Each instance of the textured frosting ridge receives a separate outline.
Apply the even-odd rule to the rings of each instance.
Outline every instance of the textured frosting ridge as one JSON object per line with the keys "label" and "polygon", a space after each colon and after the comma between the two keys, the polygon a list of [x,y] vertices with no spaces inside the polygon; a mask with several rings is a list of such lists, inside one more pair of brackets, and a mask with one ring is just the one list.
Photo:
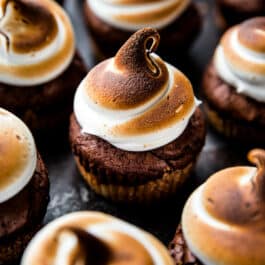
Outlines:
{"label": "textured frosting ridge", "polygon": [[0,180],[0,204],[6,201],[14,196],[25,187],[30,180],[35,170],[37,158],[35,144],[32,136],[29,130],[22,121],[12,114],[4,109],[0,108]]}
{"label": "textured frosting ridge", "polygon": [[182,217],[182,223],[184,235],[188,245],[192,252],[197,257],[206,265],[217,265],[221,264],[230,265],[238,264],[243,265],[259,265],[264,263],[265,257],[264,249],[265,239],[265,150],[257,149],[253,149],[248,156],[250,162],[254,163],[258,167],[233,167],[218,172],[212,176],[200,187],[193,193],[185,206]]}
{"label": "textured frosting ridge", "polygon": [[62,73],[69,65],[73,58],[75,47],[74,40],[74,36],[71,23],[68,17],[64,11],[55,1],[49,0],[35,1],[37,0],[0,0],[0,82],[12,85],[21,86],[26,86],[37,85],[52,80]]}
{"label": "textured frosting ridge", "polygon": [[258,101],[265,102],[265,92],[264,88],[265,84],[265,17],[258,17],[249,20],[232,28],[225,33],[219,45],[216,50],[214,60],[215,65],[220,77],[228,83],[236,88],[238,93],[241,93]]}
{"label": "textured frosting ridge", "polygon": [[187,7],[190,3],[190,0],[86,0],[88,5],[97,16],[101,19],[105,21],[109,24],[113,26],[124,30],[135,31],[145,27],[153,27],[159,29],[165,27],[175,20],[179,16],[185,11]]}
{"label": "textured frosting ridge", "polygon": [[141,230],[134,226],[124,222],[111,216],[95,212],[79,212],[67,215],[54,221],[37,234],[26,251],[22,260],[22,265],[33,265],[41,264],[44,259],[46,265],[75,265],[80,264],[87,265],[91,264],[96,265],[120,265],[124,264],[129,265],[173,265],[173,262],[166,249],[160,242],[151,235]]}
{"label": "textured frosting ridge", "polygon": [[87,76],[80,85],[75,96],[74,111],[77,119],[84,133],[92,134],[102,138],[119,148],[130,151],[143,151],[153,149],[164,145],[174,140],[182,134],[186,127],[198,104],[198,102],[194,96],[192,86],[188,79],[179,71],[172,66],[162,61],[162,59],[153,53],[158,46],[160,37],[156,30],[150,28],[146,28],[137,32],[123,45],[114,58],[109,59],[101,63],[91,70]]}

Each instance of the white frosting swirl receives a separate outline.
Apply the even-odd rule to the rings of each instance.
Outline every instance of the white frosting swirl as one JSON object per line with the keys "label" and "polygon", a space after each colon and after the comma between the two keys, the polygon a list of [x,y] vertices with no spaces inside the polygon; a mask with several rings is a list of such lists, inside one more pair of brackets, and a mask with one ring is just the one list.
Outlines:
{"label": "white frosting swirl", "polygon": [[0,3],[0,12],[1,16],[0,27],[1,32],[0,37],[0,82],[12,85],[21,86],[29,86],[38,85],[49,81],[60,75],[69,65],[73,58],[75,49],[74,36],[72,26],[67,14],[56,2],[51,0],[33,1],[16,0],[6,1],[2,0]]}
{"label": "white frosting swirl", "polygon": [[[169,75],[169,80],[167,86],[154,98],[137,108],[126,110],[111,110],[97,104],[91,100],[87,94],[87,84],[85,80],[81,83],[77,90],[74,101],[74,112],[78,122],[82,128],[82,132],[95,135],[107,141],[119,149],[130,151],[145,151],[155,149],[165,145],[176,139],[183,133],[187,126],[191,117],[200,103],[192,94],[191,102],[189,102],[189,106],[185,106],[185,102],[181,107],[176,107],[175,111],[181,118],[176,119],[174,123],[148,133],[142,133],[140,132],[130,135],[130,128],[127,129],[129,135],[120,134],[118,133],[119,129],[125,125],[127,127],[134,126],[133,121],[138,118],[159,107],[160,104],[173,94],[176,87],[175,75],[179,78],[183,78],[188,82],[185,76],[170,64],[166,64]],[[111,63],[112,67],[108,71],[115,71],[113,67],[113,63]],[[191,87],[187,88],[189,96]],[[158,58],[158,55],[153,55],[153,58]]]}
{"label": "white frosting swirl", "polygon": [[37,157],[34,139],[31,133],[24,123],[18,118],[9,112],[1,108],[0,109],[0,182],[0,203],[3,203],[16,195],[26,186],[32,177],[35,170],[36,169]]}
{"label": "white frosting swirl", "polygon": [[[237,92],[245,95],[257,101],[265,102],[265,51],[255,49],[254,43],[259,38],[263,38],[263,42],[265,43],[265,28],[259,28],[260,25],[255,25],[252,20],[250,20],[229,30],[224,36],[215,53],[214,60],[214,64],[220,77],[229,84],[236,88]],[[250,34],[255,34],[258,36],[253,37],[252,46],[251,45],[247,47],[240,36],[251,39]],[[249,21],[253,24],[248,25]],[[265,26],[265,18],[264,23]]]}
{"label": "white frosting swirl", "polygon": [[[166,249],[160,242],[151,235],[141,230],[134,226],[108,215],[96,212],[78,212],[69,214],[54,221],[48,225],[37,234],[26,250],[22,259],[21,265],[36,265],[45,258],[47,265],[63,265],[86,264],[82,257],[81,251],[82,249],[78,243],[77,237],[73,234],[66,233],[59,230],[69,227],[79,228],[83,231],[92,235],[99,240],[105,243],[111,252],[110,260],[106,260],[98,263],[103,265],[112,264],[137,264],[137,259],[141,264],[160,265],[173,265],[173,262]],[[87,250],[88,255],[95,255],[95,252],[90,252]],[[146,257],[149,262],[143,263]],[[73,253],[76,256],[73,262]],[[52,251],[48,251],[53,247]],[[105,254],[101,252],[101,256]]]}
{"label": "white frosting swirl", "polygon": [[185,11],[185,10],[190,3],[190,0],[121,0],[86,0],[88,5],[95,14],[101,19],[111,25],[120,29],[131,31],[135,31],[145,27],[153,27],[159,29],[164,28],[172,22]]}
{"label": "white frosting swirl", "polygon": [[[114,58],[104,61],[92,69],[80,85],[77,90],[74,101],[74,112],[83,133],[93,134],[109,142],[118,148],[129,151],[142,151],[151,150],[163,146],[176,139],[181,135],[188,125],[190,119],[199,103],[199,101],[195,98],[191,84],[184,74],[172,66],[166,63],[159,57],[152,52],[157,48],[160,38],[157,30],[150,28],[146,28],[136,32],[129,39],[120,49]],[[147,44],[151,41],[151,48],[147,51]]]}

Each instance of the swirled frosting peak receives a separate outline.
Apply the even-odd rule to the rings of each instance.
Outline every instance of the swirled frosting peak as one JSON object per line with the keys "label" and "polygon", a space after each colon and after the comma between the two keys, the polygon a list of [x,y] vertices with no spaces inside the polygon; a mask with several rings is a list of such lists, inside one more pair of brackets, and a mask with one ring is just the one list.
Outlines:
{"label": "swirled frosting peak", "polygon": [[32,0],[0,0],[0,82],[13,85],[22,86],[27,86],[39,84],[46,82],[56,77],[67,68],[72,59],[74,51],[74,38],[71,24],[67,16],[61,7],[52,0],[44,0],[40,1]]}
{"label": "swirled frosting peak", "polygon": [[265,17],[258,17],[249,20],[228,30],[224,35],[218,48],[216,49],[214,62],[217,70],[221,78],[236,88],[237,92],[244,94],[258,101],[265,102],[265,92],[264,88],[265,84]]}
{"label": "swirled frosting peak", "polygon": [[33,240],[26,251],[22,260],[22,265],[38,265],[43,264],[44,259],[46,265],[127,265],[173,265],[173,262],[166,249],[157,239],[143,231],[129,224],[110,216],[95,212],[78,212],[62,217],[45,227]]}
{"label": "swirled frosting peak", "polygon": [[210,177],[208,181],[196,190],[192,195],[185,206],[182,218],[182,223],[184,235],[190,249],[205,265],[217,265],[221,264],[230,265],[238,264],[243,265],[259,265],[264,263],[265,257],[264,249],[265,239],[265,150],[255,149],[248,154],[248,159],[258,167],[245,167],[241,166],[226,169],[219,172]]}
{"label": "swirled frosting peak", "polygon": [[32,136],[29,130],[23,122],[15,116],[9,112],[1,108],[0,109],[0,204],[15,196],[18,192],[22,190],[30,180],[35,170],[36,166],[36,160],[37,158],[35,144]]}
{"label": "swirled frosting peak", "polygon": [[87,76],[80,85],[75,96],[74,109],[75,115],[84,133],[94,134],[108,141],[118,148],[130,151],[143,151],[153,149],[164,145],[174,140],[182,134],[195,110],[198,102],[194,96],[192,87],[189,81],[182,73],[172,66],[166,63],[159,57],[153,53],[156,49],[159,43],[159,35],[157,31],[151,28],[146,28],[137,32],[123,45],[114,58],[109,59],[101,63],[91,70]]}
{"label": "swirled frosting peak", "polygon": [[[109,109],[126,110],[138,107],[155,98],[163,92],[167,84],[169,76],[168,71],[164,63],[161,59],[154,60],[149,56],[156,48],[159,42],[160,38],[159,34],[155,30],[149,29],[145,29],[132,36],[122,47],[115,56],[115,58],[107,60],[92,69],[87,79],[87,92],[91,99],[98,104]],[[147,45],[150,40],[152,44],[149,51]]]}
{"label": "swirled frosting peak", "polygon": [[107,23],[117,28],[129,31],[135,31],[145,27],[153,27],[159,29],[163,28],[170,24],[182,14],[186,9],[190,3],[190,0],[86,0],[87,4],[94,14]]}

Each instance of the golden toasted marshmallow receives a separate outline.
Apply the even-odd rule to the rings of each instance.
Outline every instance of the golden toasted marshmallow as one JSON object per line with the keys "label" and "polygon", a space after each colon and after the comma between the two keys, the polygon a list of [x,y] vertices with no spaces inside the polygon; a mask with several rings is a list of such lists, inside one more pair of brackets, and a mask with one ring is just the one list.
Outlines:
{"label": "golden toasted marshmallow", "polygon": [[235,88],[237,92],[245,95],[257,101],[265,102],[265,90],[263,89],[265,84],[265,17],[258,17],[246,21],[238,25],[233,27],[225,33],[215,52],[214,61],[215,67],[220,77],[226,82]]}
{"label": "golden toasted marshmallow", "polygon": [[234,27],[227,32],[222,39],[221,43],[224,50],[225,55],[229,63],[232,67],[237,69],[237,72],[245,72],[265,76],[265,17],[259,17],[247,21],[239,25]]}
{"label": "golden toasted marshmallow", "polygon": [[156,265],[174,265],[165,247],[159,241],[149,234],[131,225],[113,217],[101,213],[91,212],[80,212],[67,215],[54,221],[43,229],[33,240],[26,251],[22,260],[22,265],[35,265],[43,264],[44,259],[46,265],[73,265],[82,264],[87,265],[91,264],[96,265]]}
{"label": "golden toasted marshmallow", "polygon": [[32,136],[29,130],[23,122],[15,116],[9,112],[1,108],[0,109],[0,181],[0,203],[4,202],[16,195],[17,193],[23,189],[30,180],[35,170],[36,166],[36,150],[34,141]]}
{"label": "golden toasted marshmallow", "polygon": [[244,167],[242,166],[229,168],[216,173],[192,194],[185,207],[182,218],[183,233],[189,247],[195,256],[199,258],[203,264],[208,265],[222,264],[229,265],[239,264],[242,265],[258,265],[263,264],[265,257],[264,249],[265,239],[265,154],[265,150],[256,149],[249,152],[248,159],[258,167]]}
{"label": "golden toasted marshmallow", "polygon": [[[149,101],[159,94],[163,93],[168,83],[169,76],[168,71],[163,61],[159,58],[153,60],[150,56],[151,53],[155,51],[159,43],[160,39],[158,32],[152,29],[145,29],[134,34],[122,47],[118,52],[114,59],[110,59],[103,62],[91,70],[86,79],[84,84],[87,88],[87,93],[92,100],[103,107],[120,110],[126,110],[138,107]],[[150,48],[147,47],[149,40],[152,44]]]}
{"label": "golden toasted marshmallow", "polygon": [[70,21],[68,17],[61,7],[52,0],[44,0],[40,1],[34,0],[0,0],[0,82],[20,86],[27,86],[39,84],[47,82],[61,74],[68,66],[72,60],[75,48],[73,31]]}
{"label": "golden toasted marshmallow", "polygon": [[84,132],[96,135],[108,141],[119,148],[131,151],[142,151],[162,146],[172,141],[182,134],[186,127],[198,104],[193,92],[192,86],[188,79],[182,73],[172,66],[166,63],[159,57],[153,53],[159,45],[160,38],[158,32],[151,28],[145,28],[135,33],[121,48],[114,57],[105,61],[94,67],[80,85],[76,94],[74,106],[75,115]]}
{"label": "golden toasted marshmallow", "polygon": [[186,9],[189,5],[191,1],[189,0],[107,0],[109,1],[101,0],[86,0],[89,7],[99,18],[111,25],[117,28],[133,32],[145,27],[153,27],[159,29],[163,28],[167,26],[171,23],[175,21]]}

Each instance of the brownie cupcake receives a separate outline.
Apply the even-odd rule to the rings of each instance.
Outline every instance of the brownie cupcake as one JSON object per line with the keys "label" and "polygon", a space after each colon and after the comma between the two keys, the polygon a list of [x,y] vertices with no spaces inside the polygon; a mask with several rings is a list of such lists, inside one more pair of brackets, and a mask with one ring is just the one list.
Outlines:
{"label": "brownie cupcake", "polygon": [[44,130],[51,132],[55,127],[59,127],[63,124],[67,122],[72,109],[72,101],[76,87],[87,72],[80,58],[75,52],[75,44],[74,35],[71,23],[67,15],[61,7],[53,0],[44,0],[40,1],[32,0],[11,0],[1,2],[2,17],[0,24],[1,30],[0,69],[0,106],[7,109],[20,117],[34,132]]}
{"label": "brownie cupcake", "polygon": [[29,130],[23,122],[11,113],[1,108],[0,109],[0,201],[0,264],[14,264],[19,258],[27,244],[38,229],[45,214],[49,195],[49,182],[46,168],[40,156],[37,152],[33,138]]}
{"label": "brownie cupcake", "polygon": [[136,264],[147,265],[173,265],[173,261],[170,256],[166,248],[155,238],[152,235],[145,232],[136,227],[114,217],[97,212],[88,212],[78,212],[69,214],[54,221],[42,229],[31,242],[24,254],[21,265],[58,265],[86,264],[101,265],[108,265],[121,264],[132,265]]}
{"label": "brownie cupcake", "polygon": [[178,229],[174,239],[170,245],[170,249],[172,256],[175,260],[175,264],[192,265],[213,265],[217,264],[230,265],[240,264],[241,265],[259,265],[264,264],[265,256],[264,250],[265,238],[265,195],[264,191],[265,177],[265,150],[255,149],[249,153],[249,161],[258,167],[241,166],[228,168],[213,175],[190,196],[184,208],[181,225]]}
{"label": "brownie cupcake", "polygon": [[162,39],[159,52],[168,55],[172,58],[173,54],[180,55],[189,48],[197,36],[201,29],[202,25],[202,19],[200,14],[196,5],[189,0],[137,0],[129,1],[125,0],[117,1],[91,0],[85,0],[84,8],[85,18],[98,54],[102,57],[110,57],[114,55],[125,41],[136,31],[145,27],[152,27],[158,29],[161,35]]}
{"label": "brownie cupcake", "polygon": [[[98,193],[115,201],[128,202],[150,202],[164,198],[176,193],[177,188],[182,184],[191,173],[205,140],[205,127],[203,115],[198,107],[199,102],[194,96],[192,86],[184,74],[158,57],[154,52],[159,43],[159,33],[150,27],[137,32],[121,47],[116,56],[101,63],[92,69],[80,85],[75,96],[74,111],[70,123],[70,142],[79,170],[88,184]],[[149,42],[151,49],[146,48]]]}
{"label": "brownie cupcake", "polygon": [[265,144],[265,89],[264,91],[265,82],[265,17],[259,17],[247,21],[239,25],[233,27],[225,33],[215,52],[214,57],[205,72],[203,83],[203,92],[205,99],[205,110],[210,122],[216,130],[226,136],[241,142],[252,144]]}
{"label": "brownie cupcake", "polygon": [[224,19],[227,25],[233,25],[241,22],[247,19],[252,18],[258,16],[264,16],[265,14],[265,0],[216,0],[219,13]]}

